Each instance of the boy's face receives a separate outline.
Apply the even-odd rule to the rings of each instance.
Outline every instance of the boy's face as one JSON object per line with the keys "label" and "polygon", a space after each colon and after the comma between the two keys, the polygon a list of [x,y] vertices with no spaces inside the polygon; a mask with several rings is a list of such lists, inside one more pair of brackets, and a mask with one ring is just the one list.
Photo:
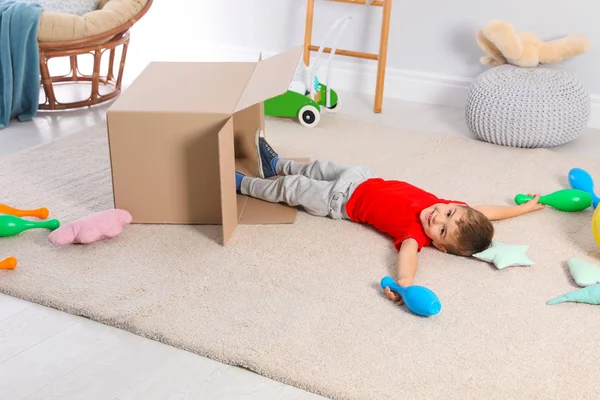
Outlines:
{"label": "boy's face", "polygon": [[431,239],[436,247],[442,251],[445,251],[445,245],[450,244],[456,244],[457,222],[461,219],[465,212],[464,208],[455,204],[438,203],[421,211],[420,216],[420,220],[424,228],[426,235]]}

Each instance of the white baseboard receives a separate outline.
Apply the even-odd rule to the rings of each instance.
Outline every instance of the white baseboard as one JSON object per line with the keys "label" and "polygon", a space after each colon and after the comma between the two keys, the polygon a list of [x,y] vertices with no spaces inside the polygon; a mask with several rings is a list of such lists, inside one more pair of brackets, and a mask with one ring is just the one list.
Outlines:
{"label": "white baseboard", "polygon": [[[384,96],[403,100],[462,107],[466,97],[472,79],[445,75],[398,69],[387,67],[386,72],[386,77],[384,89]],[[349,62],[340,56],[335,56],[333,60],[330,75],[331,87],[337,90],[357,92],[371,95],[375,93],[377,69],[376,61]],[[253,60],[257,59],[261,52],[264,59],[273,56],[276,52],[251,49],[229,47],[228,51],[244,59]],[[318,79],[327,84],[326,73],[326,66],[322,65],[318,72]]]}
{"label": "white baseboard", "polygon": [[[463,108],[469,87],[474,79],[470,78],[392,68],[388,67],[386,73],[384,96],[409,101]],[[343,91],[351,91],[371,95],[375,94],[377,65],[375,61],[349,62],[345,57],[335,56],[333,60],[330,75],[331,87]],[[201,46],[182,46],[189,50],[196,47],[198,54],[187,53],[176,60],[203,60],[210,56],[218,60],[241,61],[257,60],[261,52],[263,58],[267,58],[275,54],[275,52],[256,49],[229,47],[215,47],[216,51],[211,52]],[[589,127],[600,128],[600,93],[592,96],[592,106]],[[325,75],[326,70],[324,65],[318,72],[318,79],[326,83]],[[174,55],[157,56],[164,59],[173,59]]]}
{"label": "white baseboard", "polygon": [[[386,77],[383,96],[408,101],[442,105],[463,108],[465,103],[469,88],[474,79],[470,78],[392,68],[387,67],[386,72]],[[371,95],[375,94],[377,66],[376,62],[351,63],[340,57],[334,57],[330,74],[331,87],[341,90],[357,92]],[[592,128],[600,128],[600,94],[591,94],[592,107],[588,126]],[[239,48],[231,48],[227,50],[245,59],[257,59],[261,50],[251,50]],[[318,73],[319,79],[326,83],[325,76],[325,66]],[[274,52],[262,51],[263,59],[275,54]]]}
{"label": "white baseboard", "polygon": [[[471,81],[467,78],[448,76],[437,74],[391,68],[387,68],[384,89],[384,96],[390,98],[397,98],[402,100],[459,107],[463,108]],[[331,78],[331,87],[372,95],[375,93],[377,71],[375,61],[370,65],[357,65],[337,63],[332,65]],[[324,73],[319,73],[319,79],[325,80]]]}

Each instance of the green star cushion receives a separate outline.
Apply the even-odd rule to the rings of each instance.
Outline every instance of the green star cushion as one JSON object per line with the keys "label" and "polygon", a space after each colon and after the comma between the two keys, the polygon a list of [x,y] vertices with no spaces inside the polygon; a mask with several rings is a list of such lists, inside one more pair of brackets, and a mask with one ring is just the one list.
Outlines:
{"label": "green star cushion", "polygon": [[568,260],[568,264],[570,272],[574,280],[578,285],[583,287],[598,284],[600,283],[600,268],[598,265],[576,258],[572,258]]}
{"label": "green star cushion", "polygon": [[525,254],[529,246],[527,245],[521,245],[505,244],[497,241],[493,241],[490,247],[482,252],[473,255],[475,258],[492,263],[499,269],[514,266],[530,266],[536,264]]}

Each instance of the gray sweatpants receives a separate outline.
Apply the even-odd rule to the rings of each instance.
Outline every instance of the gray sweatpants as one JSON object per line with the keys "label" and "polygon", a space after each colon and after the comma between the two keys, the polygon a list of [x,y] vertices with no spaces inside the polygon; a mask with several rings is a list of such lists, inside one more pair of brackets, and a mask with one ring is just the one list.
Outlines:
{"label": "gray sweatpants", "polygon": [[266,179],[245,177],[242,181],[240,190],[242,194],[275,203],[282,202],[291,206],[300,206],[305,209],[307,213],[317,216],[328,216],[334,219],[348,219],[345,209],[345,205],[358,185],[370,178],[375,177],[367,167],[361,166],[346,167],[323,160],[318,160],[308,163],[301,163],[290,160],[280,160],[277,164],[277,172],[280,176],[275,179]]}

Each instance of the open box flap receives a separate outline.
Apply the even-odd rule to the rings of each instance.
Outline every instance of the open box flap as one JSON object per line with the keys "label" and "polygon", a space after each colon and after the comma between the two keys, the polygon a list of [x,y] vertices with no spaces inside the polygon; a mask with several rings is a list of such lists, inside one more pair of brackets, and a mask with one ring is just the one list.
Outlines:
{"label": "open box flap", "polygon": [[254,72],[257,62],[151,62],[140,75],[117,99],[111,107],[109,111],[127,111],[171,113],[217,113],[225,115],[231,115]]}
{"label": "open box flap", "polygon": [[271,203],[262,200],[241,195],[237,195],[237,202],[239,224],[244,225],[281,224],[290,224],[295,222],[298,210],[297,207],[291,207],[281,203]]}
{"label": "open box flap", "polygon": [[237,112],[258,103],[286,92],[292,80],[304,48],[300,46],[260,61],[259,61],[254,70],[238,102],[234,112]]}

